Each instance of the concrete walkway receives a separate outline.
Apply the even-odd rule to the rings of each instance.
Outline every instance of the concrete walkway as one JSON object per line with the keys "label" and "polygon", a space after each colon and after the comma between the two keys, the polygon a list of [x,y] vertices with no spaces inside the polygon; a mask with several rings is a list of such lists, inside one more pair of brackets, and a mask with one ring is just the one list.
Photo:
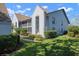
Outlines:
{"label": "concrete walkway", "polygon": [[22,39],[22,40],[30,42],[34,42],[34,40],[28,39]]}
{"label": "concrete walkway", "polygon": [[26,41],[30,42],[34,42],[34,40],[32,40],[25,37],[27,36],[24,36],[20,35],[20,39]]}

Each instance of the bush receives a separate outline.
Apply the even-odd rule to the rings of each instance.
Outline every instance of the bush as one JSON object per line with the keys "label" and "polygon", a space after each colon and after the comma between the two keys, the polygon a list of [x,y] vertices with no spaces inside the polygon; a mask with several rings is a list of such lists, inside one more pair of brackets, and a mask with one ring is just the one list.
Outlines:
{"label": "bush", "polygon": [[35,35],[35,38],[44,38],[40,35]]}
{"label": "bush", "polygon": [[79,38],[79,34],[74,37]]}
{"label": "bush", "polygon": [[[29,33],[28,38],[34,40],[36,37],[37,41],[39,39],[43,37],[40,35],[36,35],[30,34]],[[37,38],[38,38],[38,39],[37,39]]]}
{"label": "bush", "polygon": [[69,32],[65,31],[64,30],[63,35],[65,35]]}
{"label": "bush", "polygon": [[68,36],[73,37],[75,36],[73,32],[68,32]]}
{"label": "bush", "polygon": [[54,30],[50,30],[46,32],[45,33],[45,37],[48,38],[53,38],[57,37],[57,32]]}
{"label": "bush", "polygon": [[4,35],[0,36],[0,53],[7,53],[14,50],[16,48],[18,41],[19,38],[17,36],[11,35]]}
{"label": "bush", "polygon": [[35,35],[35,36],[34,40],[37,41],[43,41],[45,39],[40,35]]}
{"label": "bush", "polygon": [[20,34],[21,28],[15,28],[16,34]]}
{"label": "bush", "polygon": [[34,41],[43,41],[45,39],[43,38],[34,38]]}
{"label": "bush", "polygon": [[16,33],[16,34],[20,34],[26,36],[30,33],[27,33],[27,29],[25,28],[17,28],[15,29]]}
{"label": "bush", "polygon": [[74,32],[73,33],[73,35],[70,36],[73,36],[74,35],[74,37],[79,34],[79,27],[77,26],[69,26],[68,29],[68,33]]}
{"label": "bush", "polygon": [[27,33],[27,29],[25,28],[21,28],[20,33],[22,35],[26,36],[30,33]]}
{"label": "bush", "polygon": [[33,39],[32,40],[36,37],[34,36],[36,35],[30,34],[28,35],[29,39]]}

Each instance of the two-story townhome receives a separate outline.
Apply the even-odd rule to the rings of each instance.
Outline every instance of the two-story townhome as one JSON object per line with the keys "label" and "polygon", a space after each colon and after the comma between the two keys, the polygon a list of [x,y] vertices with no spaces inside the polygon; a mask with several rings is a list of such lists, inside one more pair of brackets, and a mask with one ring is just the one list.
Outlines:
{"label": "two-story townhome", "polygon": [[10,12],[12,13],[8,13],[12,15],[10,16],[12,21],[13,28],[13,32],[15,32],[15,28],[26,28],[28,32],[32,33],[31,32],[31,18],[28,16],[23,15],[18,13]]}
{"label": "two-story townhome", "polygon": [[69,23],[69,21],[64,10],[64,9],[59,10],[51,12],[47,12],[46,10],[39,6],[37,6],[32,16],[32,34],[37,34],[38,36],[38,34],[43,36],[44,38],[45,36],[44,37],[44,32],[45,32],[49,30],[56,30],[58,34],[60,34],[65,33],[63,32],[67,30],[67,27]]}
{"label": "two-story townhome", "polygon": [[[24,28],[28,29],[26,30],[31,33],[31,18],[28,16],[27,16],[20,14],[15,13],[16,16],[18,20],[18,27]],[[16,24],[17,26],[17,21]]]}

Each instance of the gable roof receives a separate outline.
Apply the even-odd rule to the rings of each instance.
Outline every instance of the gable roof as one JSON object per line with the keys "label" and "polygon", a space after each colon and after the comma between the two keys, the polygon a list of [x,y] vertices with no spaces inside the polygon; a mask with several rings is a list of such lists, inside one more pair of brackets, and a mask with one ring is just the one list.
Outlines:
{"label": "gable roof", "polygon": [[18,21],[23,22],[21,21],[25,21],[32,18],[28,17],[30,16],[26,16],[21,14],[15,13],[16,17],[17,17]]}
{"label": "gable roof", "polygon": [[47,15],[51,13],[60,12],[58,11],[63,11],[64,15],[66,18],[69,24],[70,24],[70,22],[68,18],[64,9],[61,9],[59,10],[47,13]]}
{"label": "gable roof", "polygon": [[4,21],[5,20],[11,22],[11,20],[9,16],[8,15],[8,11],[4,3],[0,3],[0,20]]}
{"label": "gable roof", "polygon": [[8,17],[10,16],[8,16],[4,13],[0,12],[0,21],[6,21],[11,22],[11,19]]}
{"label": "gable roof", "polygon": [[0,3],[0,12],[7,14],[8,14],[8,11],[4,3]]}
{"label": "gable roof", "polygon": [[42,6],[38,5],[36,6],[40,8],[45,12],[47,12],[47,9],[44,9]]}

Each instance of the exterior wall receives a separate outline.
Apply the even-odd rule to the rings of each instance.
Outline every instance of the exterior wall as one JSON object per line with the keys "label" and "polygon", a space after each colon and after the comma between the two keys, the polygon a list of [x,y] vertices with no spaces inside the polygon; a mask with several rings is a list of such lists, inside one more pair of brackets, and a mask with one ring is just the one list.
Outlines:
{"label": "exterior wall", "polygon": [[13,27],[19,28],[19,24],[18,20],[16,16],[14,16],[12,21]]}
{"label": "exterior wall", "polygon": [[19,23],[17,18],[14,12],[15,11],[11,11],[9,12],[8,10],[8,13],[12,22],[13,32],[15,32],[14,28],[19,28]]}
{"label": "exterior wall", "polygon": [[[56,31],[60,34],[61,34],[65,31],[67,30],[68,23],[67,19],[68,20],[66,17],[66,15],[65,15],[63,10],[60,10],[60,11],[49,13],[48,16],[47,20],[45,21],[46,25],[45,27],[47,27],[47,30],[52,29],[54,28],[52,27],[54,27]],[[55,24],[52,24],[52,22],[55,18]],[[53,18],[54,18],[54,19],[53,20]],[[62,24],[63,24],[63,25],[62,26]]]}
{"label": "exterior wall", "polygon": [[11,24],[11,22],[3,21],[1,22],[0,20],[0,35],[6,35],[10,34],[12,29]]}
{"label": "exterior wall", "polygon": [[12,23],[13,26],[17,28],[20,26],[18,25],[19,23],[14,11],[10,11],[10,13],[8,9],[8,13],[11,19]]}
{"label": "exterior wall", "polygon": [[[44,38],[44,28],[45,24],[44,23],[45,15],[44,10],[43,10],[38,6],[37,6],[34,13],[33,12],[32,19],[32,34],[36,34],[42,35]],[[39,32],[37,33],[36,32],[36,16],[39,16]]]}

